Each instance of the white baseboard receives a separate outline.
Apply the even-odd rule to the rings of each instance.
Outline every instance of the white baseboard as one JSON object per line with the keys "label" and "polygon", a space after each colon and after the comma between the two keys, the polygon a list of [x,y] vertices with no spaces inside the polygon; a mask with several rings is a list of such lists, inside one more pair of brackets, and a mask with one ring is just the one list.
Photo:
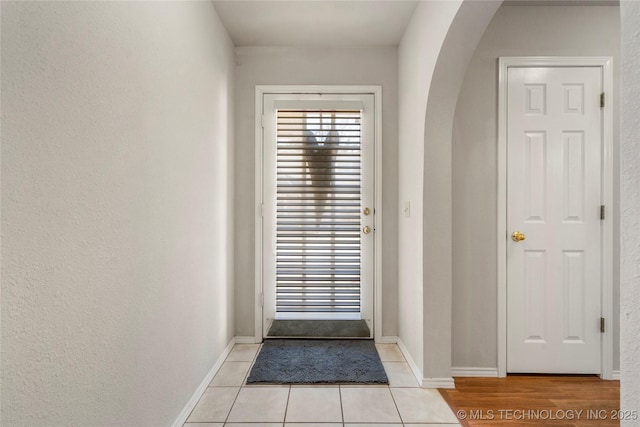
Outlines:
{"label": "white baseboard", "polygon": [[410,354],[408,350],[401,339],[398,336],[397,340],[397,344],[418,382],[418,384],[422,384],[423,376],[422,378],[422,373],[413,359]]}
{"label": "white baseboard", "polygon": [[252,344],[256,343],[256,340],[254,336],[236,336],[234,339],[235,344]]}
{"label": "white baseboard", "polygon": [[195,391],[190,399],[173,423],[171,427],[182,427],[211,382],[218,371],[231,351],[236,342],[236,338],[232,338],[228,345]]}
{"label": "white baseboard", "polygon": [[408,350],[400,338],[397,338],[397,344],[418,382],[422,388],[446,388],[455,389],[455,382],[453,377],[439,378],[424,378],[421,371],[411,356]]}
{"label": "white baseboard", "polygon": [[438,388],[451,389],[455,389],[455,382],[453,377],[446,377],[442,378],[423,378],[421,382],[421,388]]}
{"label": "white baseboard", "polygon": [[621,379],[620,374],[620,370],[613,370],[612,373],[612,380],[619,380]]}
{"label": "white baseboard", "polygon": [[498,368],[473,367],[452,367],[452,376],[455,377],[498,377]]}
{"label": "white baseboard", "polygon": [[376,338],[376,343],[381,344],[397,344],[398,342],[398,337],[396,336],[382,336],[377,339]]}

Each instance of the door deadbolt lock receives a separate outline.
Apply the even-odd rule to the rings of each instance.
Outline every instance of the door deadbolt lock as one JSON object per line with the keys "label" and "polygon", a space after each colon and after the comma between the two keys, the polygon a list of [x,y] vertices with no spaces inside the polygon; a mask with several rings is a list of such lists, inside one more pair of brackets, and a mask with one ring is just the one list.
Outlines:
{"label": "door deadbolt lock", "polygon": [[365,234],[369,234],[372,230],[370,226],[364,226],[363,229],[363,233]]}
{"label": "door deadbolt lock", "polygon": [[363,210],[363,214],[366,216],[370,214],[371,210],[370,212],[370,208],[366,207]]}

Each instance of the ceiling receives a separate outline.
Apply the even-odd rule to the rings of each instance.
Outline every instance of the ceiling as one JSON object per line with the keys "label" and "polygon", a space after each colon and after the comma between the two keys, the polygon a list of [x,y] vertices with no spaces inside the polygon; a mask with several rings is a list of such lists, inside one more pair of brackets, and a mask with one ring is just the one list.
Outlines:
{"label": "ceiling", "polygon": [[[335,47],[395,46],[399,43],[419,1],[413,0],[211,0],[236,46],[290,46]],[[513,6],[585,6],[618,5],[620,0],[506,0],[503,4]]]}
{"label": "ceiling", "polygon": [[212,0],[220,17],[236,46],[310,46],[321,47],[340,46],[345,47],[390,46],[398,45],[418,2],[406,0],[295,0],[283,1],[275,0],[263,1],[225,0]]}

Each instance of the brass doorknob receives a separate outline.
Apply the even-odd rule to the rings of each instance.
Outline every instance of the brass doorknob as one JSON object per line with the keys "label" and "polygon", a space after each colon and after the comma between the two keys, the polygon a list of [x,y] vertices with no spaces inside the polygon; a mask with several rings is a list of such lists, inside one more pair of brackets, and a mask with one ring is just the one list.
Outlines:
{"label": "brass doorknob", "polygon": [[371,231],[371,227],[369,226],[364,226],[363,229],[363,233],[365,234],[369,234]]}
{"label": "brass doorknob", "polygon": [[523,233],[519,231],[514,231],[511,236],[513,241],[518,242],[522,241],[526,239],[526,235]]}

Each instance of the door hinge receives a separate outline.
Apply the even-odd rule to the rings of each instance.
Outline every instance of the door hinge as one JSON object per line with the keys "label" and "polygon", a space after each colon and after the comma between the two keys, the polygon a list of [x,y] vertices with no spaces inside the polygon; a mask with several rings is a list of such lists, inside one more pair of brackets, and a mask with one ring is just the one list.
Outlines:
{"label": "door hinge", "polygon": [[600,95],[600,108],[604,108],[605,106],[605,94],[603,91]]}
{"label": "door hinge", "polygon": [[259,301],[260,307],[264,307],[264,293],[260,293],[259,297]]}
{"label": "door hinge", "polygon": [[264,206],[262,203],[260,206],[260,216],[263,217],[264,217]]}
{"label": "door hinge", "polygon": [[605,319],[606,318],[602,317],[600,319],[600,332],[603,333],[605,332]]}
{"label": "door hinge", "polygon": [[264,116],[263,114],[261,117],[261,127],[264,128],[265,123]]}
{"label": "door hinge", "polygon": [[600,208],[600,219],[603,220],[605,219],[605,216],[606,212],[605,205],[601,205]]}

